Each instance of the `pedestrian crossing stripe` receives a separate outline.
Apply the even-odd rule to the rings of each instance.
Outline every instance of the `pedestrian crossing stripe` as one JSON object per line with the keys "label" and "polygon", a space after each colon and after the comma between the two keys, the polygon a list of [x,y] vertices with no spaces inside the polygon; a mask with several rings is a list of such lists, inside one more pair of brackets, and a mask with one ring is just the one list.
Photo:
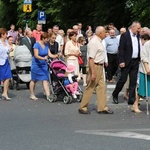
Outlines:
{"label": "pedestrian crossing stripe", "polygon": [[78,130],[80,131],[75,131],[75,133],[80,133],[84,134],[97,135],[110,136],[114,137],[129,138],[137,139],[146,140],[150,140],[150,135],[143,134],[130,131],[119,131],[118,129],[118,132],[116,131],[111,130],[113,131],[106,131],[92,130]]}
{"label": "pedestrian crossing stripe", "polygon": [[115,85],[107,85],[107,88],[109,88],[113,89],[117,86]]}

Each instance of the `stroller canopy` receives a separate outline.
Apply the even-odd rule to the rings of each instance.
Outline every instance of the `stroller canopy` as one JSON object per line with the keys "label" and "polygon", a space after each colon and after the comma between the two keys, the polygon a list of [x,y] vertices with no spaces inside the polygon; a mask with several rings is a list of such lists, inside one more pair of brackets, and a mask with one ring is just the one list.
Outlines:
{"label": "stroller canopy", "polygon": [[53,73],[59,77],[64,77],[65,75],[65,71],[67,67],[65,63],[63,61],[59,60],[53,60],[50,64],[50,68],[52,69]]}
{"label": "stroller canopy", "polygon": [[31,65],[32,60],[32,56],[31,53],[27,47],[28,46],[23,45],[21,46],[17,46],[14,52],[14,60],[17,67],[30,67]]}

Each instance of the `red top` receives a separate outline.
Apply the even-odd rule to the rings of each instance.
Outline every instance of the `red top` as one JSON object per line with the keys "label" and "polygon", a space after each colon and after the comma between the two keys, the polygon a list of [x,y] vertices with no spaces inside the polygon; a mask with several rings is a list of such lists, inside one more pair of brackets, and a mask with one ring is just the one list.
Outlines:
{"label": "red top", "polygon": [[41,31],[33,30],[32,35],[36,40],[37,41],[39,41],[42,33],[44,32]]}

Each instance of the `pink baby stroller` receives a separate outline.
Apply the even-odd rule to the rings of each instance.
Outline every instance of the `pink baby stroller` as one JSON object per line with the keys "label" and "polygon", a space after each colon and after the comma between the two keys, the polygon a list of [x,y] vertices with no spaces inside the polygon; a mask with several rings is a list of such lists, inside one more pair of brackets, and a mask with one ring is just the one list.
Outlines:
{"label": "pink baby stroller", "polygon": [[[53,102],[58,100],[59,99],[64,100],[62,101],[66,104],[72,103],[73,99],[72,94],[68,91],[67,90],[64,86],[64,82],[65,78],[67,78],[65,74],[66,67],[67,67],[65,63],[63,61],[59,60],[54,60],[49,63],[50,77],[50,86],[52,98],[50,102]],[[76,101],[79,102],[80,102],[82,97],[83,93],[80,87],[78,85],[78,91],[80,94],[79,96],[78,94]]]}

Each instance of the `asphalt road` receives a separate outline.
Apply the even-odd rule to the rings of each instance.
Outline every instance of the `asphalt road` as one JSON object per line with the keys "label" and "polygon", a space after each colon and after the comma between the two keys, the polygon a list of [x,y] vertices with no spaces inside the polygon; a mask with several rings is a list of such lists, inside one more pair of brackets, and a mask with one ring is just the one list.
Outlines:
{"label": "asphalt road", "polygon": [[62,101],[58,101],[54,103],[50,103],[44,99],[41,83],[36,86],[36,93],[40,100],[34,101],[29,100],[29,91],[27,90],[25,85],[22,85],[20,91],[12,90],[9,91],[9,94],[12,99],[11,101],[0,101],[0,150],[127,150],[150,150],[150,117],[146,115],[146,102],[142,100],[140,108],[143,112],[140,114],[136,114],[131,111],[125,100],[123,100],[122,95],[124,93],[120,93],[119,101],[121,102],[117,105],[112,103],[111,93],[115,85],[112,84],[107,86],[108,100],[108,106],[114,111],[114,115],[102,115],[96,113],[96,103],[95,99],[96,95],[93,95],[91,102],[89,106],[91,113],[90,115],[84,115],[78,114],[79,103],[75,102],[65,105]]}

